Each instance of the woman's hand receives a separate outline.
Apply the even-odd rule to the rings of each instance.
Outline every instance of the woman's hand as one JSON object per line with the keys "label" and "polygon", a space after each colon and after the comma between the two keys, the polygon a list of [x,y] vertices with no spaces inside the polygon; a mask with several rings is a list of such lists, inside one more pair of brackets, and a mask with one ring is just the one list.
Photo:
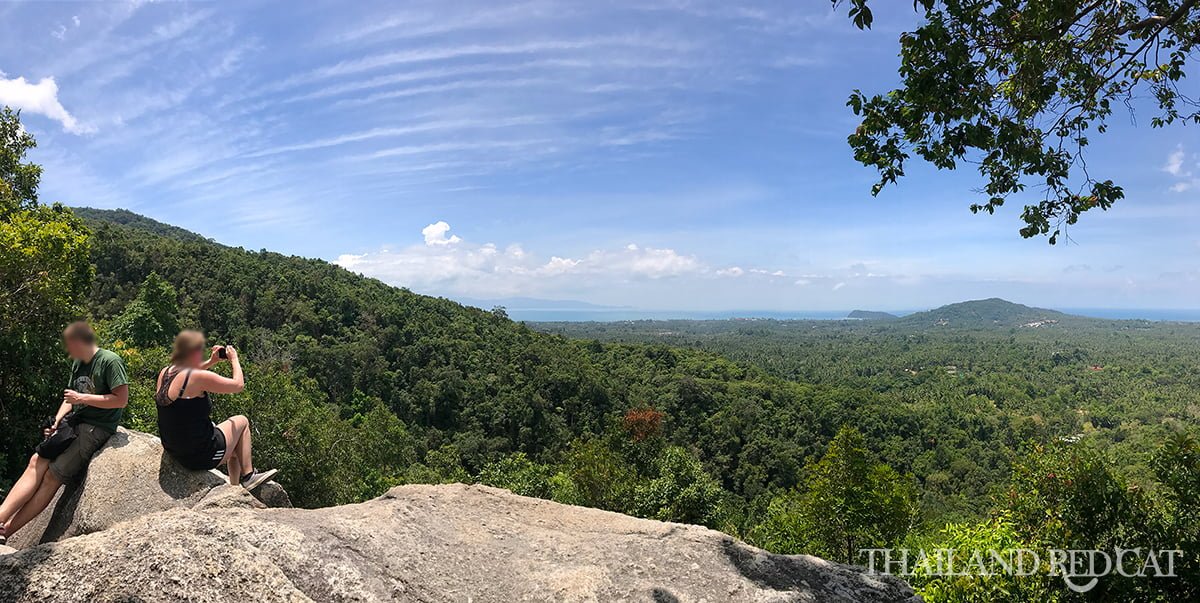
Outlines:
{"label": "woman's hand", "polygon": [[226,354],[228,359],[232,362],[238,361],[238,354],[236,350],[233,346],[225,346]]}
{"label": "woman's hand", "polygon": [[221,362],[220,351],[224,346],[218,345],[211,346],[210,358],[202,364],[201,369],[206,370],[215,365]]}

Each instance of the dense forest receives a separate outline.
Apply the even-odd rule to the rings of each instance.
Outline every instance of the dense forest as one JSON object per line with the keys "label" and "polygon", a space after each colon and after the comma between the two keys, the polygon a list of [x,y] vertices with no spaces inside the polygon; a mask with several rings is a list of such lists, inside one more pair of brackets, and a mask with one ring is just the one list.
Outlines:
{"label": "dense forest", "polygon": [[972,519],[987,511],[995,492],[1004,488],[1012,460],[1026,442],[1046,443],[1076,441],[1108,449],[1124,476],[1149,488],[1154,480],[1148,469],[1150,456],[1169,435],[1191,431],[1200,419],[1200,324],[1083,318],[996,300],[980,300],[887,320],[799,321],[760,320],[539,323],[534,328],[570,337],[680,347],[713,352],[785,380],[852,389],[868,407],[853,420],[890,465],[915,475],[923,483],[923,513],[933,521]]}
{"label": "dense forest", "polygon": [[[22,159],[34,142],[9,111],[0,122],[0,280],[0,407],[9,437],[0,445],[6,486],[23,465],[39,433],[37,423],[56,406],[66,368],[56,337],[68,319],[85,316],[96,324],[105,345],[125,357],[133,381],[127,427],[155,432],[151,386],[178,328],[202,328],[214,343],[238,345],[247,370],[246,392],[217,398],[218,414],[247,414],[254,422],[257,463],[282,469],[281,479],[300,505],[317,506],[364,500],[402,483],[478,481],[526,494],[653,518],[709,525],[769,549],[862,564],[858,549],[888,546],[1182,548],[1178,579],[1111,578],[1085,597],[1100,600],[1183,600],[1200,596],[1200,451],[1196,441],[1198,328],[1194,325],[1086,320],[991,299],[889,321],[738,321],[525,325],[509,320],[501,307],[488,312],[393,287],[317,260],[230,247],[129,212],[44,206],[35,197],[40,169]],[[1059,578],[950,577],[909,576],[930,601],[1075,600]]]}

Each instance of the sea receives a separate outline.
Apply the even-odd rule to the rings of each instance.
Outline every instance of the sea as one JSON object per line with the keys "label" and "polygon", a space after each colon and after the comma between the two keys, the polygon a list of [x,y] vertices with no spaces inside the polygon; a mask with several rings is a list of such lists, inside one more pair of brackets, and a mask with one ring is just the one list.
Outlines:
{"label": "sea", "polygon": [[[531,322],[607,322],[653,320],[721,320],[742,319],[747,320],[762,319],[785,320],[844,320],[851,311],[772,311],[750,310],[696,311],[672,310],[648,310],[624,308],[507,308],[506,312],[513,320]],[[1200,322],[1200,309],[1128,309],[1094,308],[1058,308],[1062,312],[1082,316],[1109,319],[1134,319],[1158,321]],[[889,312],[901,317],[917,310],[898,310]]]}

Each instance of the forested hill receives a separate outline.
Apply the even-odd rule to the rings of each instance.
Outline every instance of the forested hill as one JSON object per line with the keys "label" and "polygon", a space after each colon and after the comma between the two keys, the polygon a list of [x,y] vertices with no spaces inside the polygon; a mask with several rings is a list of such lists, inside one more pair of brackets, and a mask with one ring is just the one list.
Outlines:
{"label": "forested hill", "polygon": [[102,222],[128,226],[143,231],[183,241],[201,242],[210,240],[200,235],[179,227],[166,224],[124,209],[111,210],[82,207],[71,208],[76,215],[93,224]]}
{"label": "forested hill", "polygon": [[1053,310],[1031,307],[997,298],[968,301],[946,305],[932,310],[907,315],[898,321],[900,325],[918,327],[934,325],[958,328],[1015,327],[1028,326],[1043,326],[1065,321],[1088,321],[1088,318],[1070,315]]}
{"label": "forested hill", "polygon": [[[239,345],[252,366],[247,395],[219,400],[220,412],[245,412],[260,425],[256,438],[265,462],[284,466],[283,481],[304,505],[361,500],[397,483],[480,480],[504,483],[504,471],[524,471],[519,492],[647,516],[741,530],[750,528],[744,502],[798,485],[805,461],[821,453],[841,424],[862,423],[871,395],[788,382],[706,352],[655,345],[600,344],[536,332],[502,315],[392,287],[322,261],[222,246],[206,240],[160,234],[162,226],[145,220],[108,221],[112,213],[88,211],[95,275],[91,309],[108,338],[145,331],[126,327],[150,312],[139,309],[155,290],[167,288],[178,303],[178,322],[127,354],[134,366],[135,378],[151,383],[173,328],[194,326],[206,329],[212,341]],[[135,391],[130,420],[136,428],[154,430],[150,392]]]}
{"label": "forested hill", "polygon": [[897,316],[887,312],[879,311],[857,310],[852,310],[847,316],[848,319],[861,320],[894,320],[898,318]]}

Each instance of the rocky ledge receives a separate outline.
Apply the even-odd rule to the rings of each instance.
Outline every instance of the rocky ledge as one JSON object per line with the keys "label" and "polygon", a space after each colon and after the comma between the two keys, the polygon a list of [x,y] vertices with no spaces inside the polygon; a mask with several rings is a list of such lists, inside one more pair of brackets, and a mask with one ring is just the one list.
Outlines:
{"label": "rocky ledge", "polygon": [[[0,600],[17,602],[234,601],[664,601],[917,601],[902,581],[812,557],[772,555],[704,527],[638,519],[614,513],[518,496],[507,491],[476,485],[402,486],[366,503],[314,510],[269,507],[241,489],[212,482],[218,475],[183,471],[165,460],[155,438],[127,431],[96,457],[85,481],[64,493],[32,530],[43,544],[13,543],[24,550],[0,557]],[[283,492],[272,487],[263,497],[281,503]]]}

